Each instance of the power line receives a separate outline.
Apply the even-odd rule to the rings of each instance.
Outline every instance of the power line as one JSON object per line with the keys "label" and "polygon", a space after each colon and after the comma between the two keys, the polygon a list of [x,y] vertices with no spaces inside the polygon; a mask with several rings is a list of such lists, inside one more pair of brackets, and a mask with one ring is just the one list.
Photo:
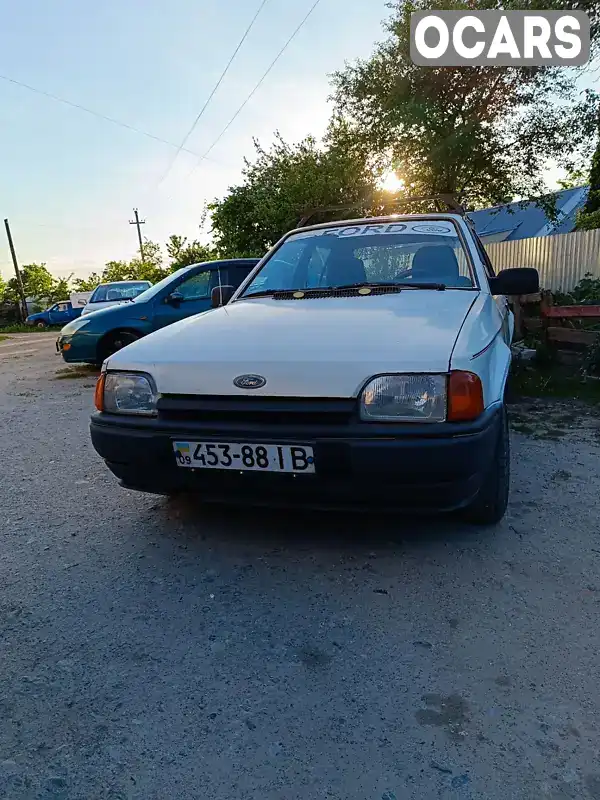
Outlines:
{"label": "power line", "polygon": [[215,94],[219,88],[234,60],[251,30],[255,22],[268,0],[262,0],[261,4],[249,24],[244,33],[217,82],[181,143],[174,154],[163,175],[158,182],[159,186],[164,181],[170,172],[177,158],[202,117]]}
{"label": "power line", "polygon": [[207,159],[209,154],[219,142],[257,91],[293,40],[299,32],[318,5],[321,0],[315,0],[308,12],[286,42],[253,89],[205,153],[201,157],[189,174],[191,174],[199,165],[203,161]]}
{"label": "power line", "polygon": [[82,111],[105,121],[141,135],[158,142],[169,146],[173,148],[177,148],[179,152],[183,151],[195,156],[200,154],[181,146],[122,121],[106,115],[77,103],[71,101],[49,92],[40,89],[10,77],[0,74],[0,80],[7,82],[48,98],[60,103]]}

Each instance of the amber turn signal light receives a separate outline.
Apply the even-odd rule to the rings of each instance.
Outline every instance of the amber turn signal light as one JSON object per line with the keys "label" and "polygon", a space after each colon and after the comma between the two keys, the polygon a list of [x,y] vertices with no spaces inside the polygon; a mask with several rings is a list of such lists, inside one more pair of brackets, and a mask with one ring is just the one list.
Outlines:
{"label": "amber turn signal light", "polygon": [[98,411],[102,412],[104,409],[104,388],[106,376],[104,371],[99,377],[96,384],[94,399],[95,406]]}
{"label": "amber turn signal light", "polygon": [[467,421],[472,420],[479,416],[484,410],[483,391],[481,380],[476,374],[465,371],[454,371],[450,373],[448,388],[448,421]]}

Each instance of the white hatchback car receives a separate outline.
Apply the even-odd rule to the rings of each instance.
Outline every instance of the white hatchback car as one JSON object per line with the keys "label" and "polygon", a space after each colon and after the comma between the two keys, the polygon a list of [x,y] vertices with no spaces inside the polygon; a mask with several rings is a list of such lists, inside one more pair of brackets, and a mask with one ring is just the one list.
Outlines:
{"label": "white hatchback car", "polygon": [[150,281],[143,280],[139,281],[116,281],[98,285],[87,302],[82,311],[82,316],[84,316],[98,310],[119,304],[129,302],[153,285]]}
{"label": "white hatchback car", "polygon": [[159,493],[198,492],[204,499],[274,504],[366,505],[372,508],[465,509],[473,522],[496,523],[505,513],[509,487],[509,436],[504,396],[511,358],[513,319],[506,296],[536,292],[540,285],[535,269],[510,269],[495,275],[487,255],[467,219],[458,212],[363,219],[310,226],[290,231],[262,260],[236,292],[223,286],[214,291],[212,310],[169,326],[117,352],[104,363],[96,392],[97,412],[90,421],[93,445],[125,487]]}

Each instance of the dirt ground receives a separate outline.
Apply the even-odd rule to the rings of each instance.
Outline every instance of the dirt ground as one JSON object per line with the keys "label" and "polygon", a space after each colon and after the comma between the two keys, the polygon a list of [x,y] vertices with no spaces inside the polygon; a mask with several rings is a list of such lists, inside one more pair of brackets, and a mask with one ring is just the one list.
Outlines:
{"label": "dirt ground", "polygon": [[454,519],[206,508],[192,501],[175,503],[120,489],[91,448],[87,427],[92,405],[94,371],[66,367],[54,352],[54,335],[34,334],[0,341],[0,797],[10,800],[318,800],[421,800],[541,800],[600,799],[600,700],[596,684],[600,669],[600,419],[583,403],[529,401],[512,406],[512,490],[509,514],[495,529],[471,528]]}

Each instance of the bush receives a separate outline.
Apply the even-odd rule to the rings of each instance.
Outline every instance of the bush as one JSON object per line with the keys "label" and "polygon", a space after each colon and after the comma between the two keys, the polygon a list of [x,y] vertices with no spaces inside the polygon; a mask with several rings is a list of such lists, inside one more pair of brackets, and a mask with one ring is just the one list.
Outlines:
{"label": "bush", "polygon": [[553,293],[554,304],[559,306],[570,305],[600,304],[600,278],[593,277],[595,276],[589,271],[569,293],[565,293],[558,291]]}
{"label": "bush", "polygon": [[583,279],[580,280],[571,293],[576,304],[595,302],[600,302],[600,278],[595,278],[592,273],[586,273]]}

